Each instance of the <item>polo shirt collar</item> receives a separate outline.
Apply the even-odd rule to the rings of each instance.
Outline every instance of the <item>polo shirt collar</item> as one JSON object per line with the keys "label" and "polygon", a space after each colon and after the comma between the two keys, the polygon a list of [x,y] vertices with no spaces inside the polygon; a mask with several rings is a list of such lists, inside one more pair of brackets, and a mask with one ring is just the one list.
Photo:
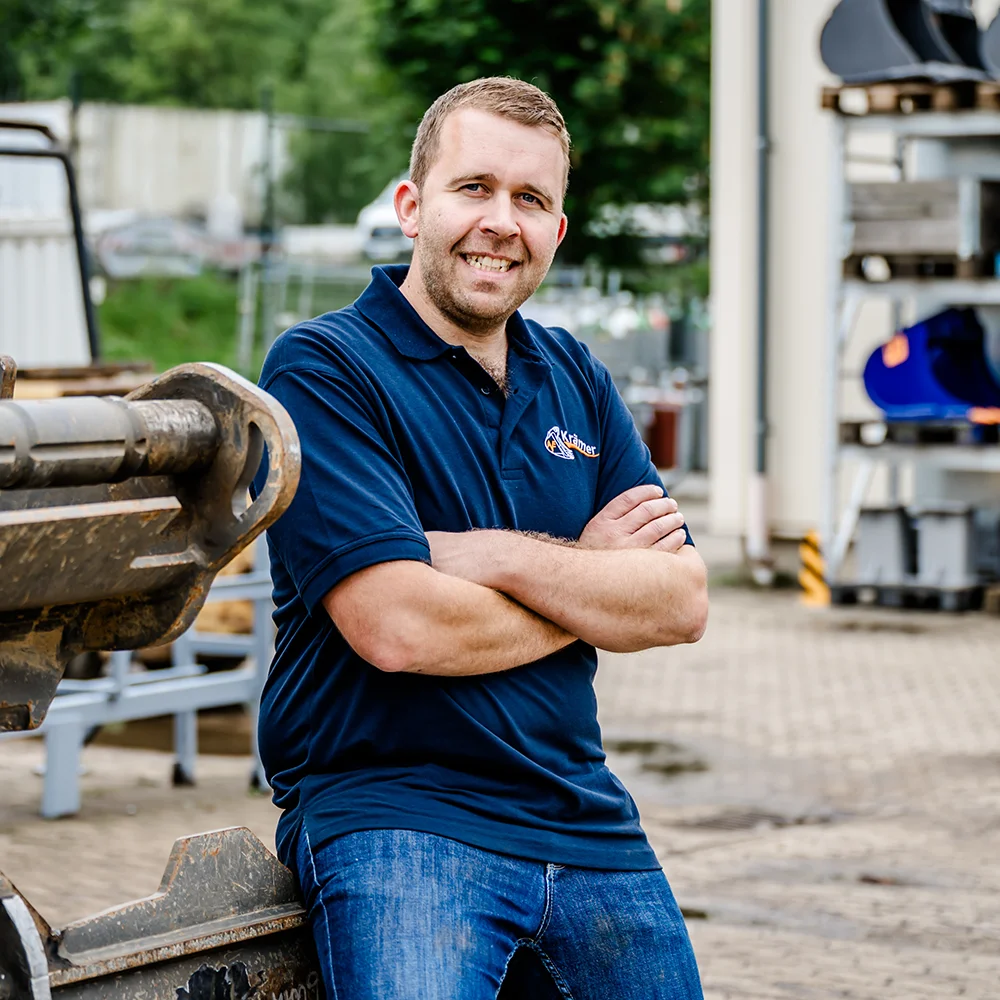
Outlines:
{"label": "polo shirt collar", "polygon": [[[387,265],[372,267],[372,281],[355,303],[362,315],[383,332],[403,356],[418,360],[432,360],[455,348],[443,340],[426,324],[399,289],[409,270],[409,265]],[[515,312],[507,322],[508,341],[517,351],[532,360],[547,363],[539,350],[529,329],[519,312]]]}

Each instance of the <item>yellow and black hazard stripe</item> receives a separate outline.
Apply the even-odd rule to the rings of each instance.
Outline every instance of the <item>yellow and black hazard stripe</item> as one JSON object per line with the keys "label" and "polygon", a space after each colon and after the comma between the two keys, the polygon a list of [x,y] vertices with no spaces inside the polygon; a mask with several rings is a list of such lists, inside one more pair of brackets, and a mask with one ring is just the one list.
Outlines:
{"label": "yellow and black hazard stripe", "polygon": [[829,606],[831,599],[830,589],[825,580],[825,568],[820,546],[819,532],[812,531],[807,534],[800,544],[799,551],[801,566],[799,574],[799,583],[802,590],[801,599],[803,604],[814,607],[824,607]]}

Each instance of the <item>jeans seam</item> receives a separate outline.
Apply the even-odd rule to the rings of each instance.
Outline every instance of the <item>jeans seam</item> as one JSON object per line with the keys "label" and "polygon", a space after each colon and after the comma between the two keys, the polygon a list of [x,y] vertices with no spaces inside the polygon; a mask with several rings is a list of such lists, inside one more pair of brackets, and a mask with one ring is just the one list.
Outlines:
{"label": "jeans seam", "polygon": [[510,964],[514,956],[521,947],[530,947],[532,944],[532,938],[525,937],[517,940],[508,955],[505,962],[504,967],[496,993],[495,998],[499,996],[503,988]]}
{"label": "jeans seam", "polygon": [[333,995],[332,1000],[338,1000],[338,994],[332,962],[333,949],[332,944],[332,936],[329,924],[329,918],[321,884],[319,879],[314,856],[307,828],[303,822],[302,827],[305,838],[313,880],[315,884],[320,907],[323,916],[323,920],[327,941],[327,947],[331,965],[329,972]]}
{"label": "jeans seam", "polygon": [[546,864],[545,869],[545,898],[543,912],[538,929],[532,939],[533,943],[539,941],[547,929],[551,916],[553,905],[553,878],[555,870],[554,866],[550,864]]}
{"label": "jeans seam", "polygon": [[536,941],[529,942],[528,947],[535,952],[541,962],[552,978],[556,987],[565,1000],[574,1000],[573,993],[552,959]]}

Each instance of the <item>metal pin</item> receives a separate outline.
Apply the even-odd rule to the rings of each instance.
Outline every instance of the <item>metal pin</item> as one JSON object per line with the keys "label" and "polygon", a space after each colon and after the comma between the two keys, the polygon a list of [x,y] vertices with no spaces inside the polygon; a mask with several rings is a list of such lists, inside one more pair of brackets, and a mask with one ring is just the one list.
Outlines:
{"label": "metal pin", "polygon": [[17,369],[17,365],[12,357],[5,355],[0,355],[0,398],[5,399],[13,398]]}

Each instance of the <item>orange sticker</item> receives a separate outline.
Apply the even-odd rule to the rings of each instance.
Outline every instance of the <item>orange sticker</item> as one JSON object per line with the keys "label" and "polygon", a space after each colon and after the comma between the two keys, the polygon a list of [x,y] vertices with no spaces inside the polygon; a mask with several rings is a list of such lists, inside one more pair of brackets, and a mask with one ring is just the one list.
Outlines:
{"label": "orange sticker", "polygon": [[906,362],[909,357],[909,348],[908,337],[903,333],[897,333],[882,349],[882,359],[886,368],[894,368]]}
{"label": "orange sticker", "polygon": [[967,414],[968,420],[974,424],[991,426],[1000,424],[1000,408],[994,407],[974,407],[969,410]]}

